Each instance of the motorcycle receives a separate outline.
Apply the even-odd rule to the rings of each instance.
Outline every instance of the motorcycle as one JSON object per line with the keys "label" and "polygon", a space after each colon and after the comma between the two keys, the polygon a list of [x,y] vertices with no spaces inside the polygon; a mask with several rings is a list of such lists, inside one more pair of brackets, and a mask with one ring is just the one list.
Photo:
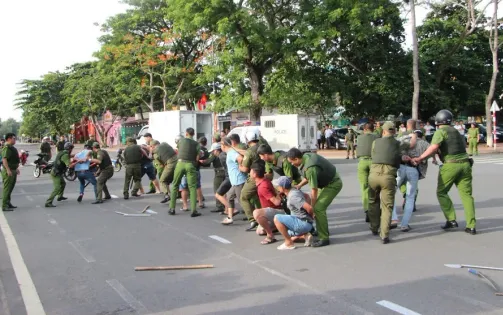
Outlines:
{"label": "motorcycle", "polygon": [[37,154],[38,158],[34,162],[35,167],[33,173],[35,178],[39,178],[42,174],[46,174],[51,172],[54,164],[53,160],[48,162],[44,158],[48,155],[44,153],[41,153]]}
{"label": "motorcycle", "polygon": [[27,160],[29,156],[29,151],[21,150],[19,154],[20,161],[22,166],[24,166],[27,162]]}
{"label": "motorcycle", "polygon": [[119,149],[117,152],[117,157],[116,159],[112,159],[112,162],[115,172],[119,172],[122,168],[123,163],[124,159],[122,155],[123,151],[123,149]]}
{"label": "motorcycle", "polygon": [[75,180],[77,177],[77,175],[75,171],[74,167],[68,167],[63,175],[65,179],[67,179],[69,181],[75,181]]}

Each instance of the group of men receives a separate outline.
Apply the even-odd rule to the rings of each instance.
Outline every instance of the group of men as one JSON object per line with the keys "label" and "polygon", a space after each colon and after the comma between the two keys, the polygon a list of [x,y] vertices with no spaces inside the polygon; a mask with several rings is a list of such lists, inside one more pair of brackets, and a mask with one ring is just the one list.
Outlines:
{"label": "group of men", "polygon": [[359,159],[358,168],[358,176],[361,187],[363,208],[366,214],[366,221],[370,223],[370,229],[374,235],[380,235],[383,244],[389,243],[389,229],[398,227],[398,220],[395,202],[396,191],[405,185],[404,204],[403,208],[404,212],[400,226],[401,231],[406,232],[410,230],[409,222],[415,207],[415,202],[417,194],[418,181],[426,176],[428,158],[433,158],[433,163],[437,163],[435,155],[438,154],[442,163],[438,176],[437,197],[446,220],[441,229],[447,230],[457,228],[456,215],[452,201],[447,194],[454,183],[458,188],[465,211],[466,225],[465,232],[476,235],[476,227],[474,200],[472,196],[472,167],[473,161],[466,152],[465,138],[452,126],[453,114],[447,110],[442,110],[435,116],[435,122],[438,128],[431,140],[431,145],[423,139],[423,134],[422,130],[416,130],[416,121],[410,119],[407,123],[407,129],[400,138],[395,139],[396,127],[392,122],[385,122],[382,127],[382,137],[375,135],[373,124],[366,124],[364,134],[358,137],[357,155]]}
{"label": "group of men", "polygon": [[[127,200],[131,189],[132,196],[139,196],[142,176],[148,173],[157,193],[160,189],[164,194],[161,204],[169,202],[169,215],[176,215],[176,202],[180,190],[183,203],[183,210],[189,210],[186,199],[190,200],[191,217],[198,217],[197,205],[204,207],[201,185],[200,167],[212,165],[215,172],[213,185],[216,199],[216,208],[211,212],[219,212],[225,215],[222,225],[232,225],[234,215],[238,214],[236,202],[240,204],[249,223],[245,231],[253,231],[266,236],[260,243],[264,245],[275,243],[274,231],[278,231],[284,236],[284,243],[277,247],[280,251],[294,249],[296,240],[303,240],[305,246],[322,247],[330,244],[328,223],[326,210],[344,186],[334,164],[315,153],[304,153],[294,147],[287,152],[273,150],[257,130],[249,130],[243,140],[236,134],[225,135],[215,134],[210,150],[206,149],[207,138],[194,139],[194,128],[188,128],[184,137],[180,136],[175,139],[176,148],[153,139],[151,134],[146,135],[148,145],[144,147],[137,145],[134,139],[128,137],[124,155],[126,170],[123,194]],[[452,125],[452,113],[444,109],[435,116],[437,128],[430,145],[424,138],[423,132],[416,129],[416,121],[407,121],[407,129],[397,140],[395,124],[386,121],[382,126],[382,136],[377,135],[373,124],[365,124],[364,133],[357,138],[358,176],[361,187],[363,208],[372,234],[380,236],[383,244],[390,243],[389,230],[399,225],[394,196],[397,190],[404,186],[405,200],[400,230],[406,232],[410,230],[409,223],[414,210],[417,193],[418,181],[426,176],[428,158],[433,158],[436,164],[436,153],[443,163],[438,176],[437,197],[447,222],[441,227],[446,230],[458,227],[455,211],[448,193],[453,184],[457,186],[465,209],[466,225],[465,232],[476,235],[474,200],[472,196],[472,162],[466,151],[465,140]],[[52,176],[55,188],[45,205],[53,208],[53,199],[58,196],[58,201],[66,199],[63,195],[65,185],[63,174],[66,167],[75,167],[80,183],[80,203],[87,182],[95,186],[96,203],[103,203],[102,191],[107,199],[111,198],[105,182],[113,176],[112,162],[107,152],[95,143],[88,143],[83,151],[72,156],[73,145],[67,142],[56,156]],[[6,146],[2,149],[4,190],[2,209],[6,211],[15,208],[9,200],[18,172],[19,158],[15,148],[15,135],[9,134],[6,138]],[[310,193],[305,195],[300,189],[309,183]],[[273,185],[274,174],[280,175]],[[97,179],[93,167],[98,167]],[[149,170],[151,163],[155,171]],[[313,236],[319,237],[313,242]]]}

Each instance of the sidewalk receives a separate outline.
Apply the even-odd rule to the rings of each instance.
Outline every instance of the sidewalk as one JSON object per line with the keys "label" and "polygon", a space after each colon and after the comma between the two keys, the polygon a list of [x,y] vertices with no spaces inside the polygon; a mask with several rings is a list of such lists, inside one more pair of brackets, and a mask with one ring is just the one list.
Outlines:
{"label": "sidewalk", "polygon": [[[345,159],[347,155],[346,150],[340,150],[331,149],[327,150],[319,150],[317,153],[322,156],[326,158],[333,159]],[[479,145],[478,150],[480,155],[487,154],[499,154],[503,153],[503,144],[498,144],[498,145],[495,151],[494,148],[490,148],[488,147],[484,144],[485,145]]]}

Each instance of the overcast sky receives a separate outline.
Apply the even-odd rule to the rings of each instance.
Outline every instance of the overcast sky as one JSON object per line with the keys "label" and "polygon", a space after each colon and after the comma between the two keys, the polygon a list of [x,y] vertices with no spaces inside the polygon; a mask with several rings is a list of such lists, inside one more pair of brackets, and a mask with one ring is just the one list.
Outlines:
{"label": "overcast sky", "polygon": [[[102,23],[110,16],[126,11],[126,6],[120,4],[118,0],[36,0],[10,1],[1,1],[0,8],[0,28],[2,35],[2,47],[0,51],[0,58],[2,66],[0,72],[0,118],[4,120],[11,117],[17,120],[21,119],[21,110],[15,110],[13,105],[19,82],[24,79],[37,79],[42,75],[51,71],[61,71],[74,63],[87,61],[91,59],[93,53],[100,48],[97,39],[100,35],[99,27],[92,25],[96,22]],[[417,15],[419,20],[424,19],[425,11],[420,9]],[[406,24],[407,34],[410,27]]]}

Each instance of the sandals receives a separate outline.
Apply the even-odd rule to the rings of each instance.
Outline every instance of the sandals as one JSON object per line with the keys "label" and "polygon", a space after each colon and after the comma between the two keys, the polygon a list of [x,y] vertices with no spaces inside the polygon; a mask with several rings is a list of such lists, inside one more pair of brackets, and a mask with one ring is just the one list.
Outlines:
{"label": "sandals", "polygon": [[273,238],[267,237],[265,239],[261,241],[262,246],[263,245],[267,245],[277,242],[277,239]]}
{"label": "sandals", "polygon": [[276,248],[279,250],[292,250],[296,248],[294,245],[290,246],[288,246],[284,243]]}

